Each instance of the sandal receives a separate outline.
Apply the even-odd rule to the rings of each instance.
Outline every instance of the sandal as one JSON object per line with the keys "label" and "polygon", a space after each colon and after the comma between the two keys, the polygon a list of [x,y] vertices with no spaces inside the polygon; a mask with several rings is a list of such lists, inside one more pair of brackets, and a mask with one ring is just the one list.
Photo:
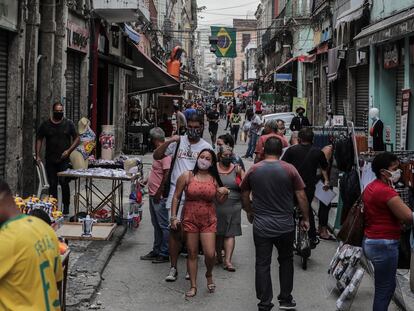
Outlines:
{"label": "sandal", "polygon": [[197,287],[191,287],[190,290],[185,293],[185,295],[187,298],[191,298],[195,296],[196,296],[197,292]]}
{"label": "sandal", "polygon": [[[207,283],[207,288],[209,292],[210,293],[214,293],[216,288],[216,285],[214,283]],[[212,278],[212,275],[207,275],[206,273],[207,282],[208,282],[208,278]]]}
{"label": "sandal", "polygon": [[224,265],[223,268],[225,270],[229,272],[235,272],[236,270],[232,264],[228,265]]}

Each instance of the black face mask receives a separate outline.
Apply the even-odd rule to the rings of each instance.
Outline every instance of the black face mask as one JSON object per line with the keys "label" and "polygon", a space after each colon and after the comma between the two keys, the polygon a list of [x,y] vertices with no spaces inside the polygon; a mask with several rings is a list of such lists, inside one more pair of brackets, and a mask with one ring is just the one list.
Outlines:
{"label": "black face mask", "polygon": [[60,111],[53,111],[53,119],[57,121],[59,121],[63,119],[64,113]]}
{"label": "black face mask", "polygon": [[227,157],[225,157],[221,159],[221,162],[224,166],[229,167],[231,165],[232,161],[232,159]]}
{"label": "black face mask", "polygon": [[187,130],[187,134],[188,138],[193,140],[201,138],[201,130],[197,128],[188,128]]}

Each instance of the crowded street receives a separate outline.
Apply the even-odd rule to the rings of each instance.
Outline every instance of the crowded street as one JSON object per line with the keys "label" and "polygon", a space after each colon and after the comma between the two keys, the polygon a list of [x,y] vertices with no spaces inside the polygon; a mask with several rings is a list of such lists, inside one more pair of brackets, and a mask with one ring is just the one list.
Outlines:
{"label": "crowded street", "polygon": [[414,311],[414,94],[414,0],[71,0],[0,0],[0,311],[194,311],[369,311]]}

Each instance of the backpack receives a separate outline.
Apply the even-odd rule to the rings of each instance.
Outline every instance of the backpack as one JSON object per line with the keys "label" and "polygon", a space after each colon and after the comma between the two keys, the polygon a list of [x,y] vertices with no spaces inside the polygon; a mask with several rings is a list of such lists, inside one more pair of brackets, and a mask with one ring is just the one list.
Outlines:
{"label": "backpack", "polygon": [[233,123],[237,123],[241,121],[241,119],[240,115],[236,114],[238,115],[233,114],[231,122]]}

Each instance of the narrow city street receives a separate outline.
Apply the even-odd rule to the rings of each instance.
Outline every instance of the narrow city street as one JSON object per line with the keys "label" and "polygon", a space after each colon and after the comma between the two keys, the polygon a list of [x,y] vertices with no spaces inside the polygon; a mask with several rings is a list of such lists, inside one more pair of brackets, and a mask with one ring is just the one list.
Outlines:
{"label": "narrow city street", "polygon": [[[254,279],[255,273],[255,251],[252,235],[252,227],[244,216],[242,222],[243,236],[237,238],[234,259],[234,263],[237,270],[234,274],[227,271],[217,265],[213,273],[217,287],[216,293],[210,295],[207,291],[204,275],[205,270],[202,256],[199,256],[198,292],[196,297],[189,299],[184,298],[185,291],[189,289],[189,283],[185,279],[185,259],[182,255],[179,261],[179,278],[174,284],[163,281],[168,272],[169,264],[153,264],[147,261],[142,261],[138,258],[151,250],[153,239],[153,231],[146,201],[144,208],[144,217],[143,221],[138,229],[128,231],[109,263],[103,275],[104,280],[93,304],[98,308],[104,308],[105,310],[122,311],[138,310],[144,311],[197,310],[203,311],[236,310],[257,310],[256,303]],[[301,270],[300,257],[295,256],[294,298],[297,303],[297,310],[331,311],[335,309],[336,294],[328,295],[329,284],[327,270],[330,261],[338,244],[331,241],[321,241],[312,255],[306,271]],[[366,274],[352,306],[353,311],[371,310],[374,290],[372,279]],[[277,254],[275,250],[273,258],[272,272],[275,301],[278,293],[278,273]],[[236,146],[236,153],[242,155],[246,148],[245,144],[241,143]],[[148,153],[143,159],[147,169],[152,159]],[[220,123],[220,131],[223,132],[224,122]],[[396,306],[392,305],[389,310],[399,310]],[[209,141],[207,130],[203,136]],[[245,161],[249,168],[253,162]]]}

